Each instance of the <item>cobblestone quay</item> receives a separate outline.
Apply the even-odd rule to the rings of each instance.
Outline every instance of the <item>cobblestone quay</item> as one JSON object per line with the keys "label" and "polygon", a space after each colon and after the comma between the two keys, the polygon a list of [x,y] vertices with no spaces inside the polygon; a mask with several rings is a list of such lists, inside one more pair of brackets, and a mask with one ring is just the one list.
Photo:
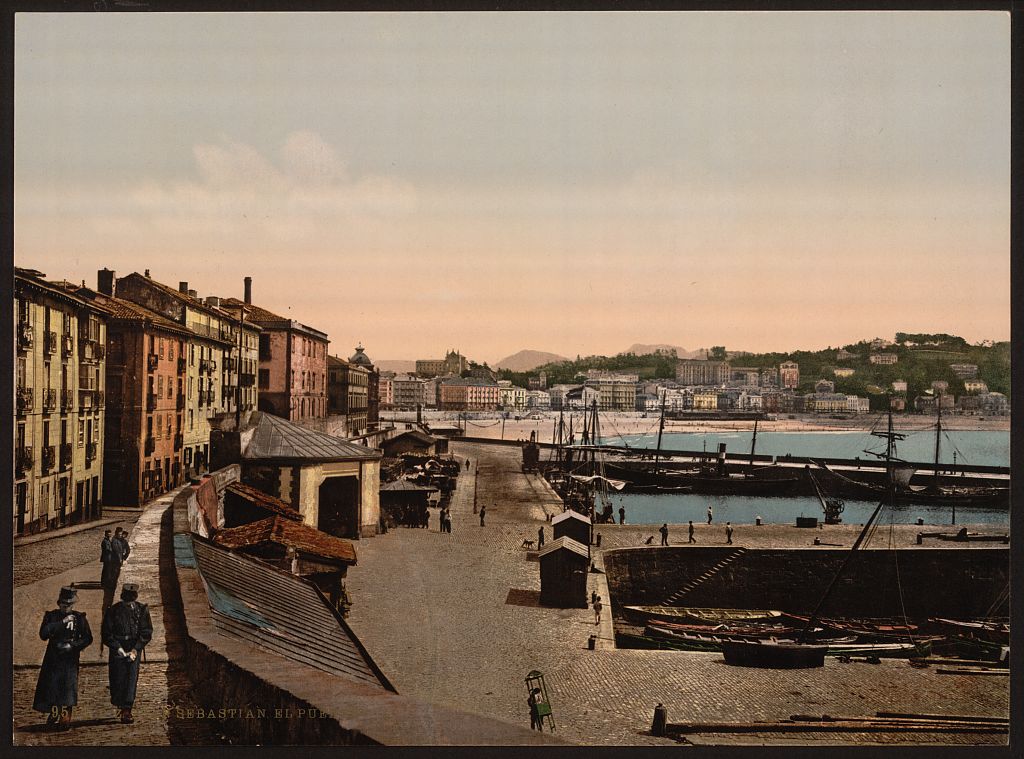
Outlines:
{"label": "cobblestone quay", "polygon": [[[519,448],[453,442],[454,455],[472,460],[470,473],[462,472],[452,503],[453,533],[440,534],[435,513],[429,530],[400,528],[359,542],[359,562],[346,581],[355,602],[349,622],[399,692],[520,724],[529,724],[524,676],[535,668],[545,674],[560,738],[588,745],[669,745],[673,741],[648,735],[656,703],[666,704],[670,721],[736,721],[781,719],[795,713],[870,715],[880,710],[1006,716],[1009,708],[1008,678],[938,674],[935,667],[917,670],[902,660],[845,664],[829,657],[824,668],[792,671],[741,669],[726,666],[718,654],[613,649],[606,625],[595,626],[591,609],[553,609],[539,606],[539,570],[522,541],[535,540],[542,525],[551,540],[545,514],[561,513],[560,503],[540,476],[521,474]],[[737,525],[734,540],[738,546],[754,534],[765,547],[807,546],[813,539],[809,531],[779,526],[755,533],[752,526]],[[602,547],[639,546],[659,525],[601,525]],[[824,741],[886,741],[884,736],[829,736]],[[700,539],[724,542],[723,527],[714,524]],[[588,588],[607,593],[603,575],[590,574]],[[750,743],[751,736],[715,735],[720,743]],[[919,527],[897,532],[897,541],[910,546]],[[486,527],[480,527],[473,502],[487,507]],[[596,650],[589,650],[588,639],[597,629],[604,638]],[[930,736],[929,742],[963,743],[957,736]],[[685,528],[673,528],[672,543],[686,542]],[[1005,742],[1005,736],[970,737],[971,741]]]}

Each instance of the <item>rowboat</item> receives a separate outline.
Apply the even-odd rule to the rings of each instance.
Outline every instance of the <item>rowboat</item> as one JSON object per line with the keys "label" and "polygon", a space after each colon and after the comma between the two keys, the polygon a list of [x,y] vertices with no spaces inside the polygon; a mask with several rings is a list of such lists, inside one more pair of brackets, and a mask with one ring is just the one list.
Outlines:
{"label": "rowboat", "polygon": [[778,620],[783,616],[783,612],[775,610],[741,609],[714,608],[708,607],[685,607],[650,605],[637,605],[635,606],[624,606],[625,610],[645,617],[649,619],[660,619],[668,621],[710,625],[733,621],[765,621]]}
{"label": "rowboat", "polygon": [[822,667],[828,649],[826,645],[798,643],[793,641],[730,641],[721,644],[725,663],[736,666],[788,669]]}

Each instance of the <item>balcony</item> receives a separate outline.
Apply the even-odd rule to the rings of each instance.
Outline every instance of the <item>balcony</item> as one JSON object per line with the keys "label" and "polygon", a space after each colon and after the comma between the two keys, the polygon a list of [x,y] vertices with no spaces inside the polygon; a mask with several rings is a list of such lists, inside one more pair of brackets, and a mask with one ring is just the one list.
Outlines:
{"label": "balcony", "polygon": [[62,353],[63,356],[67,357],[72,355],[74,347],[74,337],[70,334],[64,334],[61,339]]}
{"label": "balcony", "polygon": [[16,407],[18,415],[23,415],[28,412],[33,410],[34,404],[34,397],[33,388],[19,387],[16,394]]}
{"label": "balcony", "polygon": [[151,436],[145,439],[144,446],[144,455],[148,456],[152,454],[155,450],[155,439]]}
{"label": "balcony", "polygon": [[174,443],[173,441],[174,450],[180,450],[183,446],[183,434],[178,434],[174,436]]}
{"label": "balcony", "polygon": [[57,391],[54,389],[47,389],[42,391],[42,409],[44,413],[56,411],[57,406]]}
{"label": "balcony", "polygon": [[105,356],[105,346],[97,343],[94,348],[94,359],[103,359]]}
{"label": "balcony", "polygon": [[57,351],[57,333],[54,331],[44,332],[44,354],[55,354]]}
{"label": "balcony", "polygon": [[24,446],[16,450],[16,468],[19,475],[31,471],[34,462],[33,457],[33,450],[31,446]]}
{"label": "balcony", "polygon": [[59,464],[61,470],[65,470],[71,466],[73,458],[71,443],[62,443],[59,448]]}
{"label": "balcony", "polygon": [[79,403],[80,411],[84,412],[92,409],[94,405],[94,390],[83,388],[79,388]]}
{"label": "balcony", "polygon": [[95,341],[86,337],[79,337],[79,355],[81,361],[91,361],[95,360],[95,351],[97,346]]}
{"label": "balcony", "polygon": [[201,406],[205,405],[207,403],[206,396],[206,391],[202,390],[198,390],[198,405]]}
{"label": "balcony", "polygon": [[147,355],[147,370],[151,372],[155,371],[158,367],[159,363],[159,357],[156,353],[151,353]]}
{"label": "balcony", "polygon": [[225,372],[231,372],[235,371],[235,367],[236,361],[234,358],[226,358],[223,362],[223,367]]}
{"label": "balcony", "polygon": [[85,449],[86,466],[90,465],[92,461],[96,459],[98,451],[98,443],[91,442],[86,444]]}
{"label": "balcony", "polygon": [[61,411],[65,413],[73,410],[74,406],[74,396],[75,394],[73,390],[62,390],[60,398],[61,406]]}
{"label": "balcony", "polygon": [[185,358],[182,357],[177,360],[177,373],[182,374],[186,372],[187,368],[187,363]]}
{"label": "balcony", "polygon": [[54,468],[56,457],[55,446],[44,446],[42,450],[41,466],[44,473],[48,472]]}
{"label": "balcony", "polygon": [[185,407],[185,395],[180,393],[176,396],[176,410],[183,410]]}
{"label": "balcony", "polygon": [[146,407],[148,411],[152,411],[156,409],[157,405],[157,397],[155,393],[149,392],[146,397]]}
{"label": "balcony", "polygon": [[34,341],[34,332],[33,325],[29,322],[23,321],[18,325],[17,336],[18,349],[24,351],[32,348]]}
{"label": "balcony", "polygon": [[256,381],[256,376],[257,375],[253,374],[244,373],[239,375],[239,383],[241,387],[251,387],[255,385]]}

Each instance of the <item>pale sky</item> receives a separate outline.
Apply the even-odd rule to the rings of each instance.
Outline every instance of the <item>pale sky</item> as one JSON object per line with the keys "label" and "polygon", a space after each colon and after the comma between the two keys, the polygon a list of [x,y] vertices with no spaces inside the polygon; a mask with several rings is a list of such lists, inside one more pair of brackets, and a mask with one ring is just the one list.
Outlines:
{"label": "pale sky", "polygon": [[143,272],[173,286],[184,279],[201,295],[242,296],[242,277],[253,276],[254,302],[329,333],[332,353],[347,357],[360,340],[373,360],[441,357],[448,347],[489,363],[524,348],[574,355],[614,354],[638,342],[765,351],[821,348],[899,332],[951,332],[972,341],[1010,338],[1010,15],[1001,12],[627,13],[17,14],[15,69],[15,263],[95,287],[98,268]]}

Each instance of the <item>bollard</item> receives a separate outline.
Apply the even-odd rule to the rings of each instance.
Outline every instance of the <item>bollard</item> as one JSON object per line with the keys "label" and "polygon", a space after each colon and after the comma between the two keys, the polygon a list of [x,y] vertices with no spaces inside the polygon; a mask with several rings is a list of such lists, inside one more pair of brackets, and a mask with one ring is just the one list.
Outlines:
{"label": "bollard", "polygon": [[660,701],[655,708],[651,731],[654,736],[664,736],[666,732],[667,720],[667,709]]}
{"label": "bollard", "polygon": [[597,533],[596,536],[596,547],[600,547],[601,545],[601,533]]}
{"label": "bollard", "polygon": [[820,545],[821,543],[820,539],[819,537],[815,537],[813,543],[815,545]]}
{"label": "bollard", "polygon": [[916,541],[918,545],[919,545],[923,544],[923,533],[918,532],[917,536]]}
{"label": "bollard", "polygon": [[924,524],[924,519],[922,518],[918,518],[917,521],[917,525],[919,526],[923,526]]}
{"label": "bollard", "polygon": [[596,643],[597,635],[591,634],[588,640],[588,650],[596,650]]}
{"label": "bollard", "polygon": [[762,520],[761,516],[756,516],[755,519],[755,525],[757,526],[761,526],[762,524]]}

